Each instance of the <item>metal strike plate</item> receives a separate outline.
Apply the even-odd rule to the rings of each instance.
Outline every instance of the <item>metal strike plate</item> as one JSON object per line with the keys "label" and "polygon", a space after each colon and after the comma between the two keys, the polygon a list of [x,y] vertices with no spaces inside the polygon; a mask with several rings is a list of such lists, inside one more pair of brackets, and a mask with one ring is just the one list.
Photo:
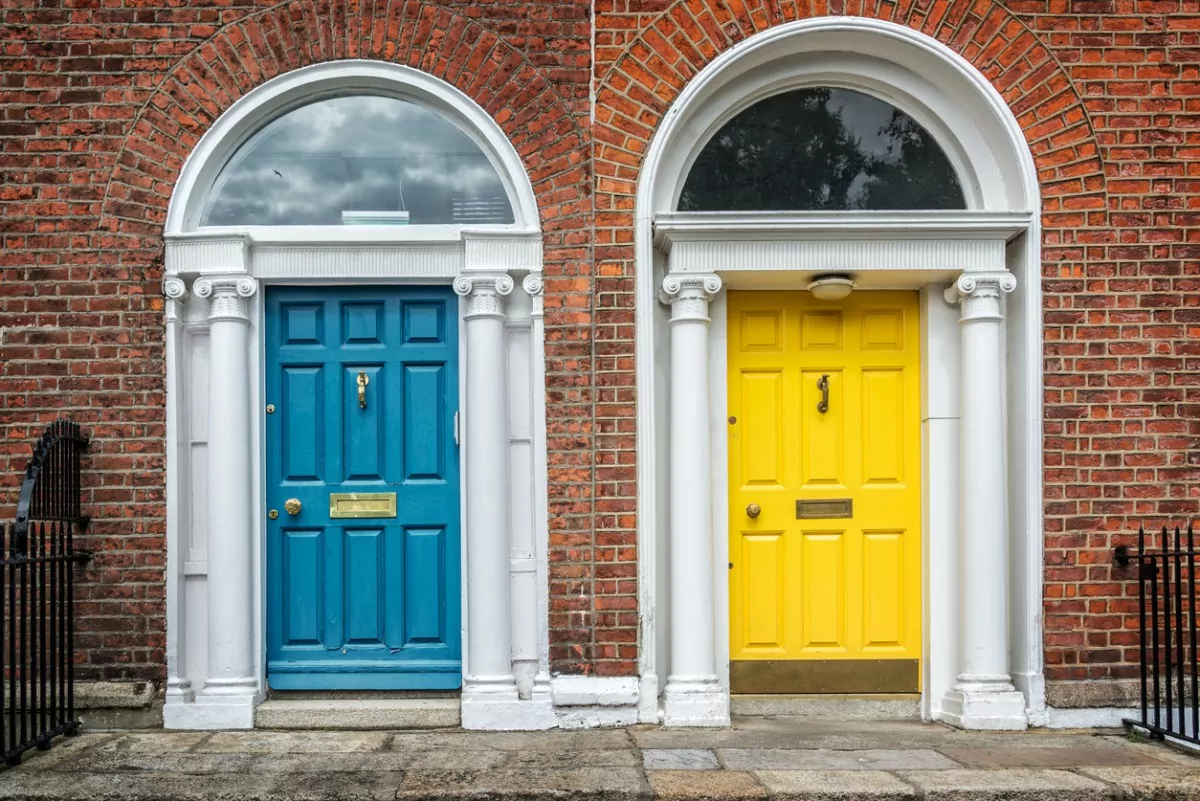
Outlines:
{"label": "metal strike plate", "polygon": [[396,493],[330,493],[330,518],[396,518],[397,503]]}
{"label": "metal strike plate", "polygon": [[853,514],[852,508],[853,500],[849,498],[842,499],[810,500],[796,500],[796,519],[804,519],[852,518]]}

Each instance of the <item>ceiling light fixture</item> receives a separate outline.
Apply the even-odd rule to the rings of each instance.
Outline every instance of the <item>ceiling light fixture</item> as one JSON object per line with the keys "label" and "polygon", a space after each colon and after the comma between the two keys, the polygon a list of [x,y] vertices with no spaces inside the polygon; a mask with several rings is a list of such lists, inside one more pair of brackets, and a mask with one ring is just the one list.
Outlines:
{"label": "ceiling light fixture", "polygon": [[840,300],[846,298],[855,287],[855,283],[849,275],[841,274],[828,274],[816,276],[806,287],[817,300]]}

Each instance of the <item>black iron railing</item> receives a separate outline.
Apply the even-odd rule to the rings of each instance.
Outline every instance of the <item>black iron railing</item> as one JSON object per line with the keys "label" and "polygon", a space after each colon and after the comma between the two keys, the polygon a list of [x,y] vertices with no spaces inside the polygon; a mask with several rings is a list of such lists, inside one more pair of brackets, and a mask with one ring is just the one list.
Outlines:
{"label": "black iron railing", "polygon": [[1125,723],[1144,729],[1157,739],[1169,737],[1200,744],[1200,700],[1197,696],[1198,659],[1196,601],[1196,546],[1192,524],[1184,532],[1178,525],[1172,535],[1167,527],[1163,527],[1156,547],[1153,534],[1148,536],[1143,528],[1139,532],[1137,553],[1132,555],[1124,545],[1117,548],[1115,562],[1119,567],[1137,562],[1139,587],[1140,667],[1141,719],[1126,719]]}
{"label": "black iron railing", "polygon": [[90,555],[74,548],[74,531],[89,522],[81,507],[81,457],[89,442],[76,423],[62,419],[49,425],[34,448],[19,494],[16,520],[0,524],[0,663],[3,667],[3,684],[0,688],[0,749],[7,765],[19,764],[23,753],[33,748],[48,749],[57,735],[77,733],[79,725],[74,706],[74,567],[87,561]]}

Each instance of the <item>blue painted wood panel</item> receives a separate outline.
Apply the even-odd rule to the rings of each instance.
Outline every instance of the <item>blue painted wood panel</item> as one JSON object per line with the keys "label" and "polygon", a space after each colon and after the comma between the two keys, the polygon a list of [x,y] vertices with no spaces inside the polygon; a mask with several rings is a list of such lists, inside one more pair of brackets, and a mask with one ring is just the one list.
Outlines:
{"label": "blue painted wood panel", "polygon": [[[279,510],[278,520],[267,520],[267,668],[269,686],[279,689],[454,689],[461,684],[460,491],[458,449],[454,442],[453,415],[458,406],[457,299],[448,287],[278,288],[266,290],[266,402],[277,407],[266,419],[267,445],[266,508]],[[396,492],[396,518],[332,519],[329,514],[329,494],[348,492]],[[358,404],[358,373],[368,376],[365,409]],[[290,516],[283,507],[289,497],[302,501],[300,514]]]}

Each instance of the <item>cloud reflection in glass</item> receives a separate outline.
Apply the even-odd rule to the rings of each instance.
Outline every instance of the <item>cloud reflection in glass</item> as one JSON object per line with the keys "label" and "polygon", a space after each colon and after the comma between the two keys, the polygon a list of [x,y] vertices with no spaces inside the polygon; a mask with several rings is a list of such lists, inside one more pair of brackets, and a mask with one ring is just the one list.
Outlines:
{"label": "cloud reflection in glass", "polygon": [[515,218],[500,176],[478,144],[445,118],[412,102],[383,96],[361,95],[325,99],[294,109],[258,131],[240,148],[220,172],[202,215],[201,226],[342,225],[344,212],[408,212],[407,224],[511,224]]}

